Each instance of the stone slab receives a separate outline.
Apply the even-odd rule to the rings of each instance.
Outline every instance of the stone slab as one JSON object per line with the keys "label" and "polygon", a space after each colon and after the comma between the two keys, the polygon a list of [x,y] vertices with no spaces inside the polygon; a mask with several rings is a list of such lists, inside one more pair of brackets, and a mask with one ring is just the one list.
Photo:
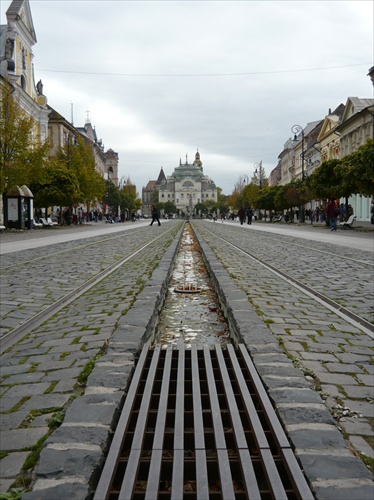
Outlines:
{"label": "stone slab", "polygon": [[13,452],[15,453],[10,453],[4,458],[0,462],[0,478],[13,478],[13,480],[20,471],[26,459],[30,452]]}
{"label": "stone slab", "polygon": [[42,437],[46,435],[49,431],[48,427],[44,427],[40,428],[29,428],[13,430],[9,430],[1,435],[1,449],[5,451],[10,450],[19,450],[31,447]]}

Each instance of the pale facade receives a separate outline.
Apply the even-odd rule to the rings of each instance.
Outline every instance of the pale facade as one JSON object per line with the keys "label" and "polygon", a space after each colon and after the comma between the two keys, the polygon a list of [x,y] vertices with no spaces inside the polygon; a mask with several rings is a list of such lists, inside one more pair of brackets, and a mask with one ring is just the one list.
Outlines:
{"label": "pale facade", "polygon": [[0,74],[3,79],[7,80],[14,88],[14,97],[26,113],[33,118],[34,122],[33,135],[32,140],[40,139],[43,143],[48,136],[48,118],[49,110],[47,106],[47,99],[43,92],[43,86],[41,80],[35,85],[33,59],[34,57],[32,49],[37,42],[36,35],[31,14],[30,6],[28,0],[14,0],[10,5],[6,13],[7,21],[7,25],[1,26],[0,33]]}
{"label": "pale facade", "polygon": [[[349,97],[346,103],[344,112],[340,124],[335,128],[340,136],[340,159],[348,155],[355,152],[360,146],[364,145],[369,138],[374,138],[374,99],[370,99],[354,97]],[[371,197],[355,195],[349,198],[348,203],[352,205],[355,214],[358,220],[366,221],[370,221],[370,215]]]}
{"label": "pale facade", "polygon": [[203,203],[207,201],[217,202],[217,188],[214,182],[208,176],[204,175],[203,169],[203,165],[200,158],[200,154],[197,150],[193,164],[189,164],[187,156],[184,164],[180,161],[179,166],[175,168],[173,174],[161,182],[159,190],[159,201],[164,203],[168,201],[172,202],[177,207],[179,214],[193,214],[195,206],[199,203]]}
{"label": "pale facade", "polygon": [[319,134],[318,137],[318,141],[320,145],[321,157],[321,162],[322,162],[334,159],[340,159],[340,135],[336,133],[336,129],[340,122],[345,107],[342,103],[337,109],[330,113],[326,116]]}

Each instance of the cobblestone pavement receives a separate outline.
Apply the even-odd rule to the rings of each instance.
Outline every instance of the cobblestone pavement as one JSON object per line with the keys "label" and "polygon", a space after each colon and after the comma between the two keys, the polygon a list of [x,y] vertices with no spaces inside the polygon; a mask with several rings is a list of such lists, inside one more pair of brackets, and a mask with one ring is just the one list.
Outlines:
{"label": "cobblestone pavement", "polygon": [[[180,223],[175,223],[173,233],[162,238],[122,266],[119,272],[112,274],[43,324],[4,354],[1,359],[0,404],[1,447],[3,454],[0,464],[0,492],[7,491],[27,459],[26,468],[34,462],[33,450],[38,451],[42,440],[48,436],[61,417],[64,406],[81,393],[91,366],[91,360],[106,351],[107,342],[116,326],[126,314],[150,277],[166,249],[174,239]],[[40,310],[40,304],[47,304],[86,280],[99,270],[122,257],[124,253],[167,231],[173,224],[152,230],[122,234],[96,246],[100,237],[21,252],[2,257],[2,299],[5,303],[4,324],[11,325],[9,318],[22,319],[31,315],[19,313],[31,303],[30,311]],[[25,260],[31,262],[29,266],[21,265]],[[109,403],[106,409],[113,410]],[[42,252],[43,264],[39,259]]]}
{"label": "cobblestone pavement", "polygon": [[[7,491],[22,468],[24,484],[19,480],[18,487],[27,486],[27,471],[33,467],[44,442],[34,479],[33,491],[23,495],[24,500],[81,499],[86,498],[112,427],[118,417],[118,406],[123,399],[134,362],[134,354],[150,333],[157,320],[177,243],[166,238],[150,252],[140,255],[125,267],[123,273],[105,280],[92,292],[84,295],[39,328],[11,350],[2,361],[0,392],[1,448],[4,452],[0,463],[1,491]],[[238,330],[251,350],[254,361],[285,424],[318,498],[371,499],[373,492],[370,473],[354,455],[357,451],[372,459],[373,383],[372,340],[360,331],[328,313],[318,304],[311,304],[292,288],[253,264],[246,264],[226,247],[219,247],[216,240],[214,244],[223,266],[214,255],[211,260],[229,311],[235,310],[230,320],[232,327]],[[81,243],[73,243],[68,262],[88,260],[87,274],[97,258],[100,265],[106,258],[101,246],[90,251],[79,249]],[[35,263],[42,251],[49,261],[56,250],[56,245],[38,250],[27,250],[19,256]],[[278,243],[270,243],[262,234],[256,251],[263,254]],[[110,256],[122,253],[113,239],[105,250]],[[332,280],[325,268],[322,264],[318,269],[322,282]],[[300,260],[291,263],[291,268],[302,269],[307,264]],[[41,268],[30,265],[31,276],[38,276]],[[164,223],[161,228],[148,228],[153,234],[167,229]],[[50,434],[63,416],[62,410],[66,411],[63,424]],[[338,255],[350,252],[340,247],[333,250]],[[201,227],[211,228],[214,223],[202,223]],[[336,421],[342,431],[334,432]],[[23,295],[25,303],[32,292]],[[371,259],[367,252],[361,258]],[[325,408],[330,408],[335,420]],[[349,450],[343,438],[348,438]],[[23,287],[20,280],[15,287]]]}
{"label": "cobblestone pavement", "polygon": [[[225,243],[211,236],[207,230],[228,238],[236,244],[312,286],[323,291],[327,286],[333,297],[373,321],[373,267],[357,266],[355,262],[344,262],[345,272],[341,272],[339,265],[339,255],[352,257],[352,250],[336,247],[332,243],[324,245],[310,241],[300,255],[300,240],[288,236],[276,238],[233,225],[199,222],[196,226],[232,278],[245,293],[257,313],[294,365],[302,370],[310,384],[319,394],[319,402],[324,404],[335,419],[351,456],[358,455],[372,467],[374,463],[373,440],[374,408],[374,349],[373,338],[335,314],[328,312],[325,307],[305,296],[292,286],[254,262],[233,254],[233,250]],[[327,431],[322,420],[318,420],[318,401],[297,404],[287,393],[289,389],[280,385],[279,376],[284,368],[274,353],[273,359],[264,353],[263,362],[259,356],[256,365],[270,391],[270,395],[277,404],[277,409],[297,447],[306,448],[307,430],[317,426],[322,434]],[[355,250],[355,259],[373,264],[373,254]],[[295,423],[295,416],[303,412],[311,422]],[[346,476],[341,477],[340,486],[344,484],[343,478],[353,478],[344,467]],[[297,243],[299,247],[291,248],[291,244]],[[347,301],[347,295],[353,298]]]}

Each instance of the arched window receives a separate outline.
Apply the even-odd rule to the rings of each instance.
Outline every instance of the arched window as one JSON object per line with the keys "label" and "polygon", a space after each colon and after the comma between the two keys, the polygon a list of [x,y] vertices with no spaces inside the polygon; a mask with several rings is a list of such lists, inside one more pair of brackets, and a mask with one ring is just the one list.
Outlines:
{"label": "arched window", "polygon": [[190,181],[186,181],[183,183],[183,187],[192,187],[193,185],[194,184]]}

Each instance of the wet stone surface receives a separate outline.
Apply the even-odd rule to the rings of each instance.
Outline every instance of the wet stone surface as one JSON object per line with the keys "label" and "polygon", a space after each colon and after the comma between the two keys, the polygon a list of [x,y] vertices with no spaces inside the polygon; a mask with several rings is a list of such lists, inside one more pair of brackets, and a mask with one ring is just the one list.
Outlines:
{"label": "wet stone surface", "polygon": [[165,345],[171,344],[184,346],[188,348],[193,343],[199,346],[206,344],[229,343],[229,333],[228,328],[219,305],[218,299],[212,286],[197,244],[190,226],[186,224],[182,237],[174,269],[168,290],[166,300],[160,316],[155,343]]}

